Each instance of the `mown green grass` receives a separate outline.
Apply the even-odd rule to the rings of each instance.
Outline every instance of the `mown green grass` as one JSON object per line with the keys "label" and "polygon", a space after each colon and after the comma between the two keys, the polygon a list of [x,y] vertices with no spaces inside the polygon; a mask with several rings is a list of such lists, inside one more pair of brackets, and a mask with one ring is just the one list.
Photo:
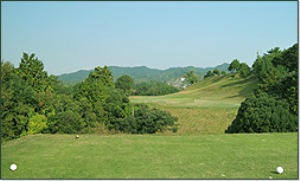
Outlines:
{"label": "mown green grass", "polygon": [[[257,86],[257,82],[253,76],[246,79],[240,78],[233,78],[229,75],[203,80],[196,84],[191,86],[186,90],[176,93],[164,96],[134,96],[130,97],[130,100],[135,103],[145,103],[154,107],[169,111],[175,116],[179,118],[179,129],[177,135],[191,135],[214,134],[223,134],[224,132],[234,119],[236,115],[241,102],[247,97],[249,97]],[[169,132],[164,134],[170,134]]]}
{"label": "mown green grass", "polygon": [[[107,136],[93,135],[80,135],[80,139],[76,139],[74,135],[42,135],[28,136],[8,142],[2,143],[2,166],[1,170],[3,179],[14,178],[14,179],[21,178],[27,179],[40,178],[60,179],[65,178],[95,178],[112,178],[116,179],[133,178],[161,178],[213,178],[217,179],[230,178],[239,178],[266,179],[273,178],[296,179],[298,172],[297,133],[283,133],[281,134],[245,134],[223,135],[182,136],[136,135],[111,135]],[[283,174],[275,174],[276,166],[282,166],[284,170]],[[11,163],[16,163],[19,168],[15,171],[10,171],[9,167]]]}

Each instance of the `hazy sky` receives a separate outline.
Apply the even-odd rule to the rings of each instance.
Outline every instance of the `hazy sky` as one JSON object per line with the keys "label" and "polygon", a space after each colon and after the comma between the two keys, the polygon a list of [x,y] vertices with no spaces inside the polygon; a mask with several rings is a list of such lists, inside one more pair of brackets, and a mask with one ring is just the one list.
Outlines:
{"label": "hazy sky", "polygon": [[97,66],[109,65],[128,66],[136,66],[145,65],[152,68],[165,69],[171,67],[195,66],[202,67],[214,66],[224,63],[230,63],[233,59],[237,58],[251,66],[256,57],[256,52],[262,54],[274,47],[285,49],[291,46],[297,42],[297,1],[283,2],[260,2],[256,1],[250,2],[175,2],[132,2],[1,2],[1,60],[9,60],[17,67],[22,56],[22,52],[35,53],[39,59],[43,61],[47,73],[58,75],[62,73],[74,72],[83,69],[92,69]]}

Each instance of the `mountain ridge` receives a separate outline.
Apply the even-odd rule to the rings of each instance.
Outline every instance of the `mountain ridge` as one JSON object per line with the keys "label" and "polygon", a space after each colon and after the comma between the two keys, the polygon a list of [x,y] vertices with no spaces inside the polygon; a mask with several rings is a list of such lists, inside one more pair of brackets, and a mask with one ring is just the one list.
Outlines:
{"label": "mountain ridge", "polygon": [[[135,82],[150,81],[158,81],[165,82],[172,81],[179,78],[183,76],[190,71],[194,71],[194,73],[198,75],[201,80],[205,73],[210,70],[219,69],[220,71],[224,71],[228,72],[229,63],[224,63],[213,67],[196,67],[192,66],[182,67],[171,67],[167,69],[162,70],[154,68],[150,68],[146,66],[125,67],[117,66],[108,66],[113,75],[115,81],[119,77],[123,75],[128,75],[133,78]],[[58,75],[58,79],[67,84],[75,84],[82,81],[87,78],[89,74],[92,70],[80,70],[70,73],[66,73]]]}

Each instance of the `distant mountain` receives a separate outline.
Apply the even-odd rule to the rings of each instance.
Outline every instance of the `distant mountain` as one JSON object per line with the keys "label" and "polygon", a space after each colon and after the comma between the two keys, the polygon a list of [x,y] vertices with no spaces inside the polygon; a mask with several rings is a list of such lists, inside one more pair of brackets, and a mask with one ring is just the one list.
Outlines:
{"label": "distant mountain", "polygon": [[[210,70],[218,69],[221,71],[225,70],[224,71],[228,72],[228,70],[229,64],[225,63],[224,64],[216,66],[217,67],[211,67],[203,68],[190,66],[186,67],[175,67],[164,70],[155,69],[149,68],[145,66],[130,67],[108,66],[108,67],[111,71],[115,80],[119,77],[123,75],[128,75],[133,78],[135,82],[139,82],[153,80],[165,82],[171,82],[183,76],[190,71],[194,71],[199,77],[201,79],[202,79],[206,72]],[[81,70],[76,72],[63,74],[58,76],[58,79],[62,81],[67,84],[75,84],[86,79],[92,70]]]}
{"label": "distant mountain", "polygon": [[67,84],[75,84],[82,81],[86,79],[91,71],[89,70],[81,70],[76,72],[70,73],[66,73],[58,76],[58,80],[60,80]]}

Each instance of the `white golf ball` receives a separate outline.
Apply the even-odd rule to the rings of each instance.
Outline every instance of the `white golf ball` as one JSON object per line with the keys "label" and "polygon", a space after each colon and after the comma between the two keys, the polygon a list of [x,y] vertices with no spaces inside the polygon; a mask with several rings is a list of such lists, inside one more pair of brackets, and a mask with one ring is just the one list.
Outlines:
{"label": "white golf ball", "polygon": [[279,167],[276,168],[276,171],[278,174],[282,174],[283,172],[283,168],[279,166]]}
{"label": "white golf ball", "polygon": [[15,164],[11,164],[10,169],[13,171],[17,169],[17,165]]}

